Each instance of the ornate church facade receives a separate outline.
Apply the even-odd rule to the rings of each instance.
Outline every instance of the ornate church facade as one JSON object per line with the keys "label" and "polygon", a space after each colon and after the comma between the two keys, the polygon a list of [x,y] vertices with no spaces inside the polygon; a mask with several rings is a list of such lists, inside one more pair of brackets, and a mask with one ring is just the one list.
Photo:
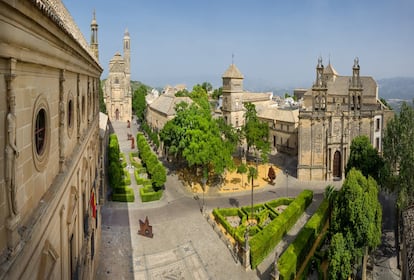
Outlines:
{"label": "ornate church facade", "polygon": [[100,207],[103,163],[99,132],[99,89],[102,70],[98,60],[97,24],[94,18],[91,24],[92,39],[90,46],[60,0],[17,1],[0,1],[0,43],[0,164],[0,279],[93,279],[96,270],[101,230]]}
{"label": "ornate church facade", "polygon": [[331,180],[343,178],[352,140],[359,135],[367,135],[373,145],[381,154],[384,129],[389,118],[393,117],[393,111],[387,108],[378,97],[378,87],[376,82],[372,77],[360,76],[360,68],[358,58],[355,59],[352,69],[352,76],[339,76],[330,63],[324,68],[321,57],[316,67],[316,79],[312,88],[306,91],[303,98],[303,107],[299,112],[299,122],[298,137],[299,141],[298,154],[298,180]]}
{"label": "ornate church facade", "polygon": [[123,44],[124,58],[118,51],[109,62],[109,73],[104,85],[104,99],[109,119],[112,121],[122,121],[124,122],[131,121],[132,115],[132,95],[130,79],[130,36],[128,31],[126,29],[123,39]]}

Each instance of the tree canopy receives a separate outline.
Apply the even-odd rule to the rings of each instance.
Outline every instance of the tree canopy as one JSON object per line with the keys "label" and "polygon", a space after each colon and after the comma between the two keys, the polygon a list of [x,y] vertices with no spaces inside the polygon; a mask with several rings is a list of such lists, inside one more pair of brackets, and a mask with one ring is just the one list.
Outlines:
{"label": "tree canopy", "polygon": [[346,175],[353,167],[361,171],[364,176],[371,176],[378,181],[380,174],[383,167],[384,163],[382,159],[379,155],[377,150],[371,145],[369,138],[365,135],[361,135],[354,138],[351,143],[349,159],[346,168]]}
{"label": "tree canopy", "polygon": [[139,121],[141,121],[141,122],[145,120],[145,116],[146,102],[145,97],[147,93],[147,87],[142,84],[134,91],[132,101],[132,108]]}
{"label": "tree canopy", "polygon": [[404,102],[401,107],[399,115],[395,115],[394,118],[389,121],[385,130],[383,145],[383,156],[386,162],[386,175],[384,186],[392,191],[396,190],[398,194],[398,199],[397,204],[401,209],[414,202],[414,144],[414,109],[408,104]]}
{"label": "tree canopy", "polygon": [[160,137],[168,149],[169,152],[180,158],[184,158],[190,167],[197,166],[213,171],[217,174],[222,174],[226,168],[233,168],[232,154],[235,149],[238,140],[231,128],[219,129],[225,126],[220,120],[216,120],[212,118],[206,92],[201,86],[196,85],[190,95],[195,102],[191,104],[181,103],[176,106],[176,114],[175,118],[167,122],[163,129],[160,132]]}
{"label": "tree canopy", "polygon": [[[377,247],[381,242],[382,209],[378,199],[378,187],[376,182],[370,175],[367,179],[359,170],[352,168],[348,173],[342,188],[335,197],[335,201],[332,216],[331,230],[333,235],[340,233],[345,237],[346,244],[342,246],[343,240],[337,240],[339,244],[331,243],[331,250],[330,257],[335,259],[337,255],[349,254],[340,251],[347,250],[353,256],[357,258],[363,256],[366,248],[373,249]],[[342,267],[346,270],[351,269],[348,267]],[[350,263],[355,264],[355,259]],[[339,249],[339,253],[334,251]],[[336,264],[333,261],[332,265]]]}
{"label": "tree canopy", "polygon": [[268,124],[259,120],[257,116],[257,112],[254,104],[250,103],[245,103],[244,105],[246,109],[245,116],[245,124],[243,128],[243,132],[247,143],[247,148],[254,147],[260,152],[261,159],[266,162],[268,158],[268,154],[270,150],[270,144],[268,140],[269,133],[269,129]]}

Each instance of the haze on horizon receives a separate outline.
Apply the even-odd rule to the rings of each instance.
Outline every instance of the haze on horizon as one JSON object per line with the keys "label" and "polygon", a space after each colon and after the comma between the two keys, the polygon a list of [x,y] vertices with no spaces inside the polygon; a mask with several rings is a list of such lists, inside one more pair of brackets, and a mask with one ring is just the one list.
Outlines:
{"label": "haze on horizon", "polygon": [[99,27],[98,35],[101,66],[105,69],[101,79],[107,78],[109,61],[117,51],[122,54],[122,40],[125,30],[129,31],[131,39],[131,79],[141,81],[151,86],[158,87],[183,83],[191,88],[193,84],[208,81],[215,87],[221,86],[221,76],[233,61],[244,75],[246,88],[299,87],[310,87],[315,77],[315,68],[319,55],[323,58],[324,65],[331,63],[340,75],[351,75],[354,58],[359,57],[362,76],[373,76],[376,80],[398,76],[414,77],[414,1],[407,0],[385,1],[360,1],[356,0],[344,1],[314,0],[292,1],[275,1],[271,0],[255,1],[220,0],[200,1],[189,0],[119,1],[73,1],[63,0],[65,5],[88,41],[90,37],[90,25],[94,9]]}

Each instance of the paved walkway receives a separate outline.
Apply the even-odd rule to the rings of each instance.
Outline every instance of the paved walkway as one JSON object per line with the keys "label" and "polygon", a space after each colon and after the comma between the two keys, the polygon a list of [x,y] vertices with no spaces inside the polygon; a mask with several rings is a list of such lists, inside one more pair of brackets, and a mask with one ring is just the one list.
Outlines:
{"label": "paved walkway", "polygon": [[[275,255],[280,255],[294,238],[298,232],[317,208],[322,200],[326,182],[302,182],[293,177],[279,173],[274,185],[269,185],[254,191],[254,203],[264,202],[278,197],[295,196],[305,189],[310,189],[314,191],[314,200],[302,216],[271,254],[254,270],[245,271],[240,264],[236,262],[226,245],[215,232],[200,211],[204,200],[205,210],[210,213],[214,207],[237,207],[251,204],[251,195],[250,190],[236,193],[223,193],[206,194],[203,200],[201,195],[196,196],[186,190],[173,172],[169,172],[163,197],[160,201],[142,203],[131,167],[131,185],[135,193],[135,203],[108,202],[101,208],[102,218],[102,234],[97,273],[97,279],[269,279],[272,272]],[[136,126],[127,127],[126,123],[114,122],[113,127],[118,136],[121,151],[125,153],[128,163],[131,142],[127,140],[127,133],[136,136],[137,130]],[[139,227],[139,219],[144,220],[147,216],[152,227],[154,235],[152,239],[137,234]],[[275,156],[270,160],[277,165],[287,167],[290,173],[294,171],[296,163],[281,156]],[[334,186],[339,187],[342,182],[335,182]]]}

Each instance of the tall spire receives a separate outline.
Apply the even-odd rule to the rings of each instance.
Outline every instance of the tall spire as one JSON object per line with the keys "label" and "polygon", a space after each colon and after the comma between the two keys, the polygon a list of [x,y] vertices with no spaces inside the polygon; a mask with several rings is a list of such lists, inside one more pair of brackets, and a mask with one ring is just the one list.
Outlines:
{"label": "tall spire", "polygon": [[315,85],[321,87],[323,84],[323,77],[324,67],[322,63],[322,58],[320,55],[318,58],[318,63],[316,69],[316,78]]}
{"label": "tall spire", "polygon": [[361,84],[360,75],[360,71],[359,60],[357,56],[354,60],[353,70],[353,74],[351,83],[353,88],[358,88],[362,86]]}
{"label": "tall spire", "polygon": [[[128,29],[126,28],[124,33],[123,42],[123,46],[125,66],[125,71],[127,82],[126,80],[127,85],[131,85],[130,84],[130,77],[131,73],[130,68],[130,47],[131,49],[130,40],[130,35]],[[131,94],[131,90],[130,86],[129,86],[128,90],[128,94]]]}
{"label": "tall spire", "polygon": [[96,59],[99,60],[98,38],[98,25],[96,19],[96,15],[95,10],[94,8],[93,14],[93,18],[91,24],[91,36],[90,47]]}

